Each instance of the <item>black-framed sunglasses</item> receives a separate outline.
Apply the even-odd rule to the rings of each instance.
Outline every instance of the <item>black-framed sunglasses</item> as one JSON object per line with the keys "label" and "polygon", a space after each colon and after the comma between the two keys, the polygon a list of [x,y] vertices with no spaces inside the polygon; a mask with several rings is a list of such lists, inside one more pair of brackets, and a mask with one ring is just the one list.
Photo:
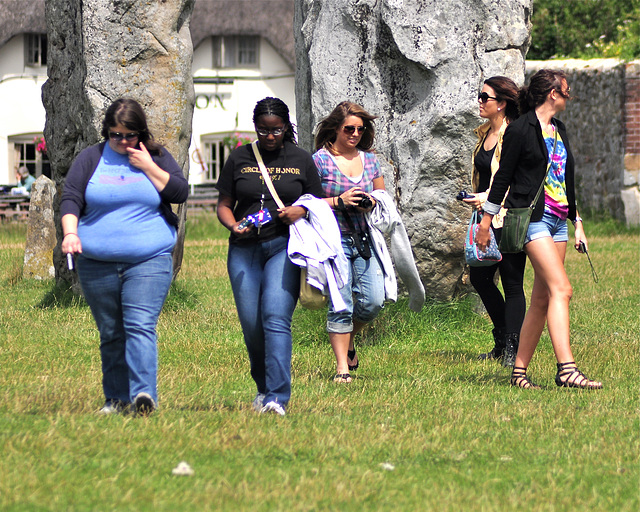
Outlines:
{"label": "black-framed sunglasses", "polygon": [[256,128],[256,132],[259,136],[266,137],[270,134],[274,136],[275,137],[277,137],[283,134],[286,130],[286,126],[284,127],[278,128],[270,130],[268,130],[260,128]]}
{"label": "black-framed sunglasses", "polygon": [[109,138],[117,142],[124,140],[128,142],[138,139],[140,133],[136,132],[132,132],[124,134],[119,132],[109,132]]}
{"label": "black-framed sunglasses", "polygon": [[485,103],[489,101],[490,99],[498,101],[497,100],[499,99],[496,97],[492,97],[486,92],[482,92],[478,94],[478,101],[484,104]]}
{"label": "black-framed sunglasses", "polygon": [[355,133],[356,135],[363,134],[366,130],[366,126],[361,126],[347,125],[342,127],[343,130],[346,134],[351,135]]}

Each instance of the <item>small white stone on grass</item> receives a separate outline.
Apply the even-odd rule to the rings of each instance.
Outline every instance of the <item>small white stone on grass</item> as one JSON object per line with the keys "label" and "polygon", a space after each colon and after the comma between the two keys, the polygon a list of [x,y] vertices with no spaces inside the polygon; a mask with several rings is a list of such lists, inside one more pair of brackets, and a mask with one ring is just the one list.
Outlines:
{"label": "small white stone on grass", "polygon": [[194,471],[187,462],[183,461],[182,461],[172,470],[172,474],[178,476],[190,476],[194,475]]}
{"label": "small white stone on grass", "polygon": [[393,464],[386,462],[382,463],[380,463],[379,466],[383,469],[388,471],[392,471],[396,468],[395,467]]}

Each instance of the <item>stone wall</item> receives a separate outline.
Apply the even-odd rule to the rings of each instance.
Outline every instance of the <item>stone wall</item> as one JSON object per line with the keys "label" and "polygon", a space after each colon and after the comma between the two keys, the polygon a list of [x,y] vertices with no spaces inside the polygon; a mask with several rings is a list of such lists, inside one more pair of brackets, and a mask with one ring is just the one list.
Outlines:
{"label": "stone wall", "polygon": [[584,213],[591,212],[605,213],[633,225],[638,225],[640,218],[639,160],[640,144],[639,62],[626,64],[614,59],[586,60],[526,61],[526,79],[541,68],[560,69],[567,74],[573,100],[569,102],[566,111],[557,116],[567,125],[571,145],[576,161],[576,191],[579,209]]}

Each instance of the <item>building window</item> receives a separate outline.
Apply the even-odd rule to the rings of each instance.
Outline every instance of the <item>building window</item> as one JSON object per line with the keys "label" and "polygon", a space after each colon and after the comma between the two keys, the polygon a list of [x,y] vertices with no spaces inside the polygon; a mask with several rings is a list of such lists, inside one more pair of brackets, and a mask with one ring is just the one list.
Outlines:
{"label": "building window", "polygon": [[26,34],[25,48],[26,56],[25,61],[28,66],[47,66],[47,38],[46,34]]}
{"label": "building window", "polygon": [[50,164],[47,154],[37,150],[39,144],[41,140],[41,135],[31,136],[12,137],[8,140],[13,146],[13,166],[16,171],[21,166],[26,166],[34,177],[38,177],[44,175],[50,178],[51,176]]}
{"label": "building window", "polygon": [[260,40],[258,36],[217,36],[212,38],[213,46],[213,68],[250,68],[257,67],[259,63],[259,44]]}
{"label": "building window", "polygon": [[230,153],[234,150],[238,143],[246,143],[252,140],[255,135],[254,133],[236,132],[230,132],[206,136],[202,138],[202,159],[206,169],[205,172],[204,182],[209,183],[216,183],[219,177],[221,171]]}

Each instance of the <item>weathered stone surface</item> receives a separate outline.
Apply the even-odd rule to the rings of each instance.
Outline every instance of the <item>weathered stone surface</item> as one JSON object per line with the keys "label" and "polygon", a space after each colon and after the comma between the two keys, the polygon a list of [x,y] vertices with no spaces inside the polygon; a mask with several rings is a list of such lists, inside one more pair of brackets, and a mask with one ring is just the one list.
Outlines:
{"label": "weathered stone surface", "polygon": [[43,175],[38,178],[32,185],[24,260],[23,277],[36,279],[40,280],[54,278],[55,274],[53,263],[53,250],[57,244],[53,205],[56,192],[55,185],[50,179]]}
{"label": "weathered stone surface", "polygon": [[525,54],[529,43],[531,0],[492,1],[380,0],[343,1],[329,0],[298,0],[296,4],[295,25],[297,65],[297,113],[301,146],[312,149],[312,132],[316,124],[341,100],[355,101],[380,118],[376,122],[376,147],[381,158],[390,161],[385,170],[386,189],[395,197],[410,237],[420,272],[428,295],[440,299],[452,298],[458,288],[463,270],[462,243],[469,210],[456,203],[455,196],[460,189],[469,187],[470,158],[474,142],[473,129],[482,123],[478,115],[477,94],[484,79],[497,74],[510,76],[519,84],[523,83]]}
{"label": "weathered stone surface", "polygon": [[[192,48],[189,30],[189,21],[195,0],[136,1],[132,0],[47,0],[45,5],[49,43],[49,78],[43,89],[43,100],[47,114],[45,132],[54,180],[60,196],[66,173],[76,155],[84,148],[101,140],[100,132],[104,111],[117,98],[128,97],[138,100],[145,110],[150,128],[156,139],[167,148],[188,174],[188,154],[194,98],[191,71]],[[179,270],[182,258],[186,209],[181,206],[178,211],[181,221],[178,244],[174,253],[174,273]],[[58,246],[55,255],[56,275],[62,278],[72,280]]]}

